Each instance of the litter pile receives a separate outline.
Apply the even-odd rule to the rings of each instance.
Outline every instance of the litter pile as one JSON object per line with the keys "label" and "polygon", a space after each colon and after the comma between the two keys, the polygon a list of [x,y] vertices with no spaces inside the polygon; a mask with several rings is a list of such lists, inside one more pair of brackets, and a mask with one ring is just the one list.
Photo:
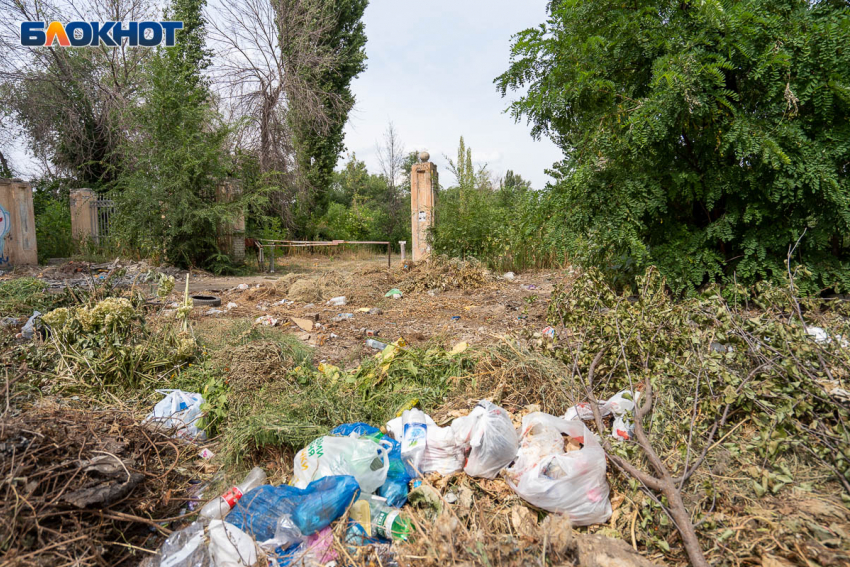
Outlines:
{"label": "litter pile", "polygon": [[[230,567],[257,565],[326,565],[342,556],[361,556],[365,546],[384,557],[382,564],[396,564],[392,544],[412,541],[423,528],[406,507],[408,502],[441,499],[423,479],[445,477],[461,473],[480,479],[494,479],[503,474],[516,494],[539,508],[565,516],[575,526],[606,522],[611,514],[604,453],[598,441],[580,420],[570,421],[539,412],[526,415],[519,436],[507,411],[484,399],[467,415],[454,419],[449,426],[441,427],[416,406],[405,410],[381,429],[362,423],[344,424],[315,439],[295,454],[293,462],[294,477],[289,485],[270,485],[262,468],[254,468],[242,482],[206,504],[195,522],[170,536],[160,550],[159,565],[165,567],[192,567],[199,565]],[[334,530],[331,525],[342,517]]]}
{"label": "litter pile", "polygon": [[149,547],[159,534],[167,535],[171,531],[159,525],[165,520],[178,514],[183,502],[170,496],[187,490],[189,480],[185,475],[186,457],[195,455],[165,434],[137,424],[132,416],[111,411],[97,412],[44,407],[30,409],[19,417],[5,417],[0,424],[0,478],[4,479],[0,504],[0,532],[6,564],[31,565],[135,565],[139,558],[133,547]]}

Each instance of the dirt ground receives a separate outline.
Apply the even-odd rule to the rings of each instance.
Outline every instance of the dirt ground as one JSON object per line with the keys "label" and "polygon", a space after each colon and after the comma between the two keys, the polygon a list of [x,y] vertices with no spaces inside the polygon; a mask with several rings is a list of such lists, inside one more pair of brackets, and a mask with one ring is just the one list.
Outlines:
{"label": "dirt ground", "polygon": [[[234,277],[190,278],[189,289],[192,294],[214,295],[222,299],[221,313],[209,314],[210,308],[196,308],[191,316],[203,326],[216,326],[210,319],[255,318],[267,315],[278,320],[278,326],[291,329],[306,343],[316,348],[316,360],[353,368],[363,356],[376,352],[365,345],[367,330],[375,332],[378,341],[391,342],[401,337],[410,344],[420,345],[432,339],[448,344],[467,342],[472,345],[489,343],[510,332],[520,332],[532,336],[544,329],[546,308],[554,287],[566,274],[552,271],[518,274],[511,280],[496,274],[479,288],[414,291],[398,299],[384,298],[385,293],[401,284],[409,273],[397,257],[393,259],[393,268],[387,269],[385,255],[366,259],[344,260],[326,257],[295,257],[279,259],[275,274]],[[348,298],[345,306],[326,305],[328,297],[313,301],[298,301],[281,305],[280,301],[290,299],[282,282],[291,284],[301,279],[321,278],[328,274],[345,281],[330,288]],[[293,322],[293,317],[317,322],[312,330],[304,331]],[[339,314],[352,313],[352,318],[336,320]],[[368,313],[373,308],[380,309],[380,314]],[[238,289],[239,284],[247,284],[249,289]],[[234,303],[238,306],[227,310],[228,303]]]}

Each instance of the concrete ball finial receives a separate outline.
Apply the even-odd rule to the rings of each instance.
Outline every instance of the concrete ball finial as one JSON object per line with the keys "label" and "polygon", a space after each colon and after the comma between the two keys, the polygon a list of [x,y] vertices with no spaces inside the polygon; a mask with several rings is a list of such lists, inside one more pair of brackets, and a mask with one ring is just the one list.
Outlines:
{"label": "concrete ball finial", "polygon": [[430,154],[426,151],[424,151],[419,154],[419,158],[422,163],[427,162],[430,158]]}

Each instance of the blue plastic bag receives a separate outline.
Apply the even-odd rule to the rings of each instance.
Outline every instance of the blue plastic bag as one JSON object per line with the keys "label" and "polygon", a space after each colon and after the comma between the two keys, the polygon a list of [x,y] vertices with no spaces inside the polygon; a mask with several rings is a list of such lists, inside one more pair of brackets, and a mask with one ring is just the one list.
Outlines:
{"label": "blue plastic bag", "polygon": [[376,441],[383,440],[391,444],[391,449],[388,455],[389,459],[389,469],[385,483],[377,491],[378,495],[386,498],[388,505],[399,508],[406,505],[410,481],[417,475],[404,461],[401,456],[401,443],[383,434],[379,429],[364,423],[353,423],[338,426],[331,431],[331,435],[347,437],[355,434],[360,437],[371,438]]}
{"label": "blue plastic bag", "polygon": [[254,536],[257,541],[262,542],[274,538],[278,520],[288,514],[304,536],[311,535],[324,528],[341,516],[359,494],[359,486],[354,476],[329,476],[310,483],[304,490],[288,485],[276,486],[264,485],[247,492],[239,501],[227,517],[227,522]]}

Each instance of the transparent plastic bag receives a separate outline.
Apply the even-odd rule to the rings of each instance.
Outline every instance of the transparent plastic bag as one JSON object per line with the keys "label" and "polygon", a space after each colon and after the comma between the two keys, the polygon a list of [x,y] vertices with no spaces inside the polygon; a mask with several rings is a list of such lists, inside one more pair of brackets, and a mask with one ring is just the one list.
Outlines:
{"label": "transparent plastic bag", "polygon": [[[581,526],[605,522],[610,518],[612,511],[609,499],[609,489],[606,479],[606,464],[604,451],[598,440],[581,421],[573,420],[569,421],[543,413],[538,412],[527,415],[523,418],[519,449],[515,463],[506,472],[507,482],[518,495],[535,506],[554,513],[567,514],[574,525]],[[582,445],[581,450],[565,452],[563,435],[568,435]]]}
{"label": "transparent plastic bag", "polygon": [[306,488],[309,483],[327,476],[350,475],[356,479],[362,492],[366,494],[374,493],[386,480],[389,469],[389,458],[390,444],[384,441],[380,442],[365,438],[323,436],[315,440],[295,455],[294,463],[295,487]]}
{"label": "transparent plastic bag", "polygon": [[220,520],[212,520],[207,524],[200,522],[195,522],[183,529],[170,535],[163,545],[159,567],[251,567],[265,564],[264,555],[252,537],[233,525]]}
{"label": "transparent plastic bag", "polygon": [[463,470],[471,476],[486,478],[495,478],[501,470],[513,461],[517,453],[518,443],[517,434],[509,416],[504,409],[486,400],[481,400],[468,416],[457,418],[452,423],[451,428],[457,443],[461,446],[470,450]]}
{"label": "transparent plastic bag", "polygon": [[159,424],[166,429],[175,429],[175,436],[202,440],[206,439],[206,435],[198,426],[198,422],[202,416],[201,407],[204,402],[202,395],[198,393],[185,392],[178,389],[156,389],[157,393],[164,394],[165,398],[156,404],[152,413],[148,415],[146,422]]}

